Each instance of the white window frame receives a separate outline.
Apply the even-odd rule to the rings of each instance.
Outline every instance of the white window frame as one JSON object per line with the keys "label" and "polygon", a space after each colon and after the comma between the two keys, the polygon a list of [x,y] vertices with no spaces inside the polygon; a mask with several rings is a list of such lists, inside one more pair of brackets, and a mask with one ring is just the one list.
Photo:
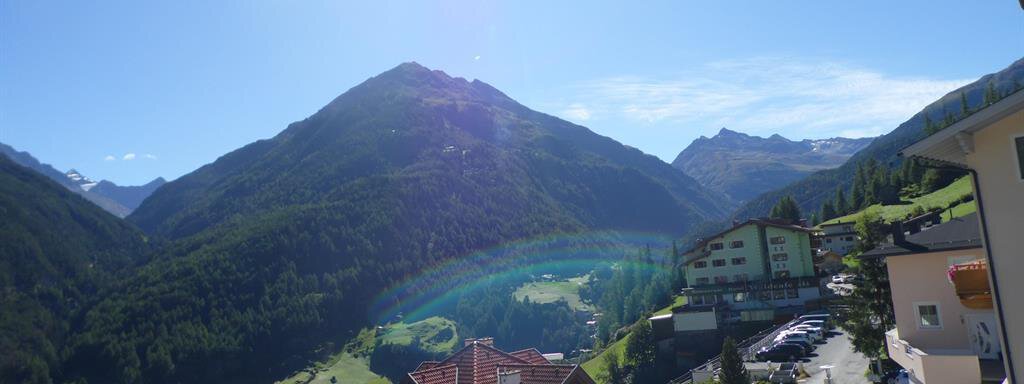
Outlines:
{"label": "white window frame", "polygon": [[[915,317],[915,321],[919,330],[939,330],[943,329],[942,312],[940,303],[936,301],[923,301],[919,302],[912,302]],[[923,306],[934,306],[936,309],[936,317],[939,325],[931,326],[923,325],[920,311],[919,309]]]}
{"label": "white window frame", "polygon": [[1021,158],[1024,154],[1018,152],[1016,143],[1017,139],[1024,138],[1024,134],[1020,134],[1018,135],[1012,135],[1010,142],[1011,148],[1011,152],[1016,158],[1014,162],[1017,172],[1014,176],[1018,179],[1018,182],[1024,183],[1024,170],[1021,169]]}

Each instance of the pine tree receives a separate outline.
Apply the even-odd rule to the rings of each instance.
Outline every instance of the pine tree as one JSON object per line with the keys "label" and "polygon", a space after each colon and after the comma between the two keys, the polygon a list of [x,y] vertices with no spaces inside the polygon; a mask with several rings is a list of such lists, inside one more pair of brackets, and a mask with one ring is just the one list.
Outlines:
{"label": "pine tree", "polygon": [[830,220],[839,216],[832,202],[826,201],[822,204],[821,213],[820,217],[821,221],[826,221]]}
{"label": "pine tree", "polygon": [[785,196],[771,209],[770,217],[776,219],[780,219],[795,223],[799,222],[801,218],[801,213],[798,205],[792,196]]}
{"label": "pine tree", "polygon": [[989,81],[984,92],[983,99],[983,106],[988,106],[998,101],[1000,96],[993,82]]}
{"label": "pine tree", "polygon": [[612,384],[627,384],[626,381],[627,375],[625,369],[621,364],[619,355],[614,351],[610,351],[604,356],[605,371],[602,378],[605,383]]}
{"label": "pine tree", "polygon": [[938,128],[927,113],[925,115],[924,130],[925,133],[928,137],[938,131]]}
{"label": "pine tree", "polygon": [[626,361],[633,367],[633,382],[638,383],[644,383],[653,381],[655,374],[655,363],[657,343],[654,337],[650,323],[646,318],[650,316],[643,316],[632,328],[625,350]]}
{"label": "pine tree", "polygon": [[836,192],[834,204],[835,214],[836,217],[848,214],[850,211],[844,190],[840,186],[836,188]]}
{"label": "pine tree", "polygon": [[859,164],[855,173],[852,187],[849,206],[851,212],[855,212],[859,210],[864,206],[865,198],[865,185],[866,183],[865,172],[863,164]]}
{"label": "pine tree", "polygon": [[969,106],[966,95],[962,90],[960,93],[961,113],[960,111],[961,115],[960,118],[963,118],[971,114],[972,112]]}
{"label": "pine tree", "polygon": [[723,342],[720,364],[721,368],[718,378],[719,384],[749,384],[751,381],[750,376],[736,347],[735,343],[731,337],[726,337]]}
{"label": "pine tree", "polygon": [[809,219],[811,227],[812,226],[816,226],[821,223],[820,222],[818,214],[814,212],[812,212]]}

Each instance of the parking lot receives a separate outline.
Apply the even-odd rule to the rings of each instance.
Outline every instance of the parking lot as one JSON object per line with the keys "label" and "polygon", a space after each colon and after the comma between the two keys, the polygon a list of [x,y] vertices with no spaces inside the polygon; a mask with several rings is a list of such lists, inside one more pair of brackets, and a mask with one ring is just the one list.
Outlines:
{"label": "parking lot", "polygon": [[[847,334],[840,329],[830,330],[830,336],[822,342],[816,343],[816,349],[806,357],[800,360],[804,369],[811,377],[798,380],[799,383],[816,384],[825,382],[826,374],[822,366],[832,366],[831,371],[834,384],[861,384],[870,382],[863,376],[868,367],[869,360],[861,354],[854,351]],[[765,369],[767,363],[747,363],[748,369],[752,370]]]}

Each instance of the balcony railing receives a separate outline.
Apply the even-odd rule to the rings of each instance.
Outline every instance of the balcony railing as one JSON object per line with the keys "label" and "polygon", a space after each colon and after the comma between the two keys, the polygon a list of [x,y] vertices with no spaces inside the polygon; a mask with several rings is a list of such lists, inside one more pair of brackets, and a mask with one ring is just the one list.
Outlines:
{"label": "balcony railing", "polygon": [[955,291],[964,307],[975,309],[989,309],[993,308],[991,289],[988,278],[988,267],[986,261],[975,261],[951,266],[949,270],[949,276],[955,287]]}

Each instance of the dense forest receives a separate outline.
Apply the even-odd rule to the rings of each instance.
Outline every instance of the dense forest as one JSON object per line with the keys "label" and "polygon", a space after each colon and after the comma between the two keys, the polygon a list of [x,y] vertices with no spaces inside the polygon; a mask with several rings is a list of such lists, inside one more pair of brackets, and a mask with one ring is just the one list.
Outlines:
{"label": "dense forest", "polygon": [[127,275],[149,246],[141,232],[37,172],[23,167],[0,154],[0,257],[0,368],[0,383],[47,383],[60,376],[65,344],[80,318],[115,281]]}

